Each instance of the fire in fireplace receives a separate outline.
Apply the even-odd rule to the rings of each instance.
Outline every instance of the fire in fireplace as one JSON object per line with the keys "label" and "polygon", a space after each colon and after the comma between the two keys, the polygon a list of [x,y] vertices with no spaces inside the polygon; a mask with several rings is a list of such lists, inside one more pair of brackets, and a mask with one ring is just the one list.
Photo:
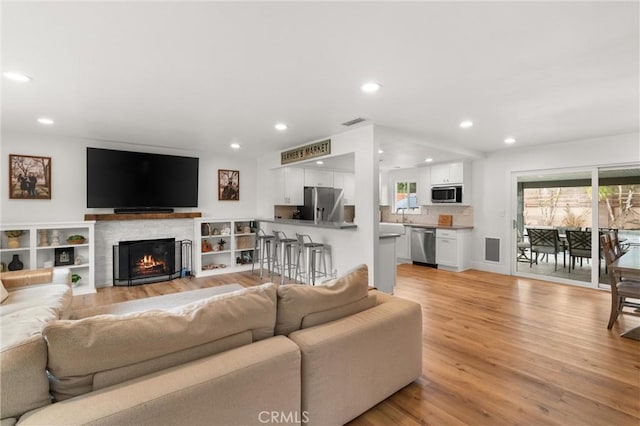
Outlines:
{"label": "fire in fireplace", "polygon": [[176,263],[176,243],[175,238],[169,238],[165,239],[160,239],[133,241],[125,241],[119,242],[118,247],[119,279],[124,280],[135,280],[141,278],[172,274],[180,271],[180,265]]}

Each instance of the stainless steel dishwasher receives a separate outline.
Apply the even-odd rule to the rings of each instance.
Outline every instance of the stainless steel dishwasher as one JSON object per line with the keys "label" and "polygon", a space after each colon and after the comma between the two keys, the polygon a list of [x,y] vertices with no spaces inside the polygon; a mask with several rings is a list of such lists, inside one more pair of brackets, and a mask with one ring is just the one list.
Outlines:
{"label": "stainless steel dishwasher", "polygon": [[436,266],[436,228],[426,228],[412,227],[411,232],[411,259],[414,264],[423,264],[431,266]]}

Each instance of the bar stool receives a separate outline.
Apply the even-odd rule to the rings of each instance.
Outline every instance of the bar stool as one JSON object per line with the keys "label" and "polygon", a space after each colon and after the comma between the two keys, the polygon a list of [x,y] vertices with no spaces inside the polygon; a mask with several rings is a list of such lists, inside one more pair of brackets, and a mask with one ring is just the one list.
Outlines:
{"label": "bar stool", "polygon": [[271,275],[271,279],[273,279],[273,271],[271,267],[272,255],[271,247],[276,238],[272,235],[268,235],[261,229],[257,229],[256,238],[253,252],[252,275],[257,261],[260,266],[260,278],[263,278],[263,269],[264,263],[266,260],[269,274]]}
{"label": "bar stool", "polygon": [[281,284],[284,284],[285,276],[285,268],[288,268],[288,277],[291,281],[291,270],[294,266],[292,256],[293,258],[292,250],[298,245],[298,240],[293,238],[288,238],[284,232],[274,230],[273,233],[275,237],[275,245],[274,270],[279,267],[281,278]]}
{"label": "bar stool", "polygon": [[[298,280],[298,276],[306,275],[306,283],[309,285],[315,285],[316,276],[327,276],[326,262],[325,257],[325,244],[313,242],[310,236],[305,234],[296,234],[298,243],[298,248],[296,264],[296,280]],[[316,257],[319,255],[322,261],[323,271],[316,270]],[[305,265],[303,269],[299,259],[304,252]]]}

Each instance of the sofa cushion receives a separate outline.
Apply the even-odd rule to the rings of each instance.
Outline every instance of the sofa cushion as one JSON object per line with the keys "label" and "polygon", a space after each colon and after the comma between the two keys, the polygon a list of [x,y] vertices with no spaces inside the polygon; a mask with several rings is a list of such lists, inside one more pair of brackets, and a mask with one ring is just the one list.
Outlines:
{"label": "sofa cushion", "polygon": [[42,284],[16,288],[9,292],[7,299],[0,307],[0,315],[2,316],[31,308],[44,306],[55,310],[57,318],[63,318],[69,314],[72,301],[72,288],[65,284]]}
{"label": "sofa cushion", "polygon": [[4,303],[8,296],[8,292],[4,286],[4,285],[2,282],[2,280],[0,280],[0,303]]}
{"label": "sofa cushion", "polygon": [[[304,326],[316,325],[322,322],[326,322],[341,318],[372,306],[376,301],[369,305],[370,302],[354,303],[367,298],[368,294],[368,271],[367,266],[363,264],[355,268],[342,277],[322,285],[314,286],[308,286],[296,284],[278,286],[278,302],[276,326],[275,334],[286,335],[302,328],[305,317],[312,316]],[[324,314],[311,316],[320,312]]]}
{"label": "sofa cushion", "polygon": [[0,412],[3,418],[20,415],[26,411],[46,405],[50,403],[49,385],[46,373],[47,352],[46,344],[41,335],[41,331],[45,324],[57,318],[57,313],[54,309],[45,307],[32,307],[0,317]]}
{"label": "sofa cushion", "polygon": [[76,320],[61,320],[50,323],[42,330],[48,345],[48,369],[53,378],[52,389],[56,399],[64,399],[90,391],[86,383],[91,383],[96,373],[126,366],[198,346],[250,330],[254,341],[273,336],[276,316],[276,289],[273,283],[215,296],[175,308],[163,310],[158,309],[122,315],[102,315]]}

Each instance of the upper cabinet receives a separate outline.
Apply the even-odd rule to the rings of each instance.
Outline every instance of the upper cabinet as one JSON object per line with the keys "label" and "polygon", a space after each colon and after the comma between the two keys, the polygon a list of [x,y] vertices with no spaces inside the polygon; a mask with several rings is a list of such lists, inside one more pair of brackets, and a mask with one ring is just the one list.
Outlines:
{"label": "upper cabinet", "polygon": [[331,171],[311,169],[304,169],[304,186],[315,187],[334,187],[333,180],[333,172]]}
{"label": "upper cabinet", "polygon": [[436,165],[431,166],[431,185],[463,184],[464,175],[463,172],[464,167],[462,162],[455,163]]}
{"label": "upper cabinet", "polygon": [[292,205],[296,206],[304,204],[304,190],[305,170],[301,168],[289,167],[285,167],[273,171],[274,175],[274,205]]}
{"label": "upper cabinet", "polygon": [[343,189],[343,197],[344,205],[355,205],[355,177],[354,173],[338,172],[333,172],[333,187],[336,188]]}

